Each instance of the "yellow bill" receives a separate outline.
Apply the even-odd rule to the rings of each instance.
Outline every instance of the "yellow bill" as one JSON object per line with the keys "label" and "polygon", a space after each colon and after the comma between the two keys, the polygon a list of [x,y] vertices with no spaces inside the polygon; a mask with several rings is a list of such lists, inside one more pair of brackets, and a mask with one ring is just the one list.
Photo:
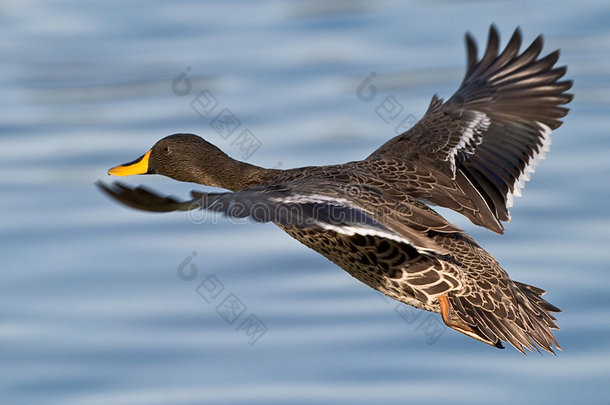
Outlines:
{"label": "yellow bill", "polygon": [[131,162],[127,163],[123,165],[116,166],[108,170],[108,175],[122,176],[126,176],[140,174],[146,174],[149,170],[149,158],[151,153],[150,149],[148,152],[139,158]]}

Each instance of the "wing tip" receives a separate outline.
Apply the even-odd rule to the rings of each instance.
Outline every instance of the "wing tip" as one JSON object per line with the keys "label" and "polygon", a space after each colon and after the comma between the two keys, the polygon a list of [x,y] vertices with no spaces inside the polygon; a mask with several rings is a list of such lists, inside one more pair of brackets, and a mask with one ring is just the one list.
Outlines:
{"label": "wing tip", "polygon": [[468,30],[465,35],[466,44],[467,52],[467,62],[466,77],[468,77],[470,73],[475,67],[478,62],[478,50],[475,38]]}
{"label": "wing tip", "polygon": [[116,181],[109,185],[99,180],[93,183],[105,194],[112,199],[128,207],[143,211],[155,212],[187,211],[194,208],[190,201],[182,201],[177,199],[172,196],[162,196],[146,186],[140,185],[136,187],[132,187],[122,182]]}

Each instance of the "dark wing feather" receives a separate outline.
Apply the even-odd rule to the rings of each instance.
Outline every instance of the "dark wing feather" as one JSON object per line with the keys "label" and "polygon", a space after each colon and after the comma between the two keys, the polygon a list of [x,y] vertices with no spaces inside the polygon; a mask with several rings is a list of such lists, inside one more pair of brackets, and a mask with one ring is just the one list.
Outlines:
{"label": "dark wing feather", "polygon": [[[420,252],[433,252],[447,255],[447,250],[439,246],[423,233],[411,228],[400,221],[402,217],[394,218],[364,209],[360,204],[338,196],[320,193],[293,189],[283,185],[256,187],[235,192],[212,193],[192,192],[193,199],[181,202],[172,197],[161,196],[151,190],[141,186],[133,188],[127,185],[117,182],[110,186],[100,182],[95,183],[109,196],[130,207],[150,212],[186,211],[196,209],[204,209],[237,218],[250,218],[257,222],[273,222],[287,227],[316,228],[324,230],[331,230],[344,235],[372,235],[410,245]],[[423,208],[422,215],[429,212]]]}
{"label": "dark wing feather", "polygon": [[[499,54],[499,37],[494,25],[489,30],[488,46],[482,58],[477,59],[477,47],[470,33],[466,35],[468,62],[465,78],[456,92],[446,103],[434,96],[426,114],[413,128],[389,141],[372,154],[369,159],[391,158],[409,160],[451,177],[458,188],[454,193],[461,194],[456,200],[468,199],[459,208],[449,207],[465,215],[474,222],[497,232],[503,232],[501,222],[510,220],[508,208],[512,206],[514,196],[520,196],[520,190],[550,146],[550,132],[562,124],[561,119],[569,110],[562,106],[572,101],[572,95],[565,92],[572,86],[572,81],[558,81],[566,72],[566,67],[555,67],[560,51],[555,51],[540,59],[543,42],[539,35],[527,49],[519,54],[522,40],[520,29],[515,30],[505,49]],[[448,201],[442,185],[437,185],[438,194],[427,198],[433,203],[445,206]]]}
{"label": "dark wing feather", "polygon": [[162,196],[156,193],[152,190],[144,186],[132,187],[120,182],[114,182],[111,186],[99,181],[94,184],[104,193],[115,200],[120,202],[125,205],[135,209],[151,212],[159,212],[186,211],[199,208],[193,201],[184,201],[178,200],[171,196]]}

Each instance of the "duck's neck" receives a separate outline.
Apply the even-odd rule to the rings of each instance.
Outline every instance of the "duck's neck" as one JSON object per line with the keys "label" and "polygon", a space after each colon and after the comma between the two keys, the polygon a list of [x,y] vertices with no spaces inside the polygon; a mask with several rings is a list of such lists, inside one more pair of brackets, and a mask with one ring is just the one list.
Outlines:
{"label": "duck's neck", "polygon": [[189,181],[230,190],[235,191],[254,186],[267,183],[277,174],[282,171],[274,169],[268,169],[233,159],[222,152],[222,156],[217,156],[214,160],[215,164],[210,167],[209,164],[204,167],[200,166],[194,170],[186,181]]}
{"label": "duck's neck", "polygon": [[217,182],[216,186],[233,191],[237,191],[246,188],[258,185],[265,184],[276,173],[280,170],[268,169],[230,158],[228,158],[227,164],[215,174]]}

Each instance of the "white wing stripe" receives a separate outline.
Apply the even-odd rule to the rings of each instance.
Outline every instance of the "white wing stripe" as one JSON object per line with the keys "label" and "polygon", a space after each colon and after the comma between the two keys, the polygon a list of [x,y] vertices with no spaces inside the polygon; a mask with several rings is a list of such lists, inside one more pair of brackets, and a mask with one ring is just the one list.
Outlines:
{"label": "white wing stripe", "polygon": [[451,164],[453,176],[455,178],[456,171],[455,158],[460,151],[467,153],[473,153],[473,148],[477,146],[481,141],[480,135],[487,130],[491,122],[489,117],[485,113],[477,111],[472,111],[474,115],[473,119],[468,122],[468,124],[464,130],[457,145],[451,149],[448,158]]}
{"label": "white wing stripe", "polygon": [[521,197],[521,189],[525,187],[525,182],[530,180],[530,175],[535,172],[535,168],[539,163],[542,160],[546,157],[546,153],[550,150],[551,142],[551,128],[544,123],[536,121],[536,124],[540,127],[539,132],[541,136],[542,145],[538,147],[538,150],[534,150],[532,156],[528,161],[524,169],[513,185],[513,191],[507,193],[507,208],[513,207],[514,197]]}

